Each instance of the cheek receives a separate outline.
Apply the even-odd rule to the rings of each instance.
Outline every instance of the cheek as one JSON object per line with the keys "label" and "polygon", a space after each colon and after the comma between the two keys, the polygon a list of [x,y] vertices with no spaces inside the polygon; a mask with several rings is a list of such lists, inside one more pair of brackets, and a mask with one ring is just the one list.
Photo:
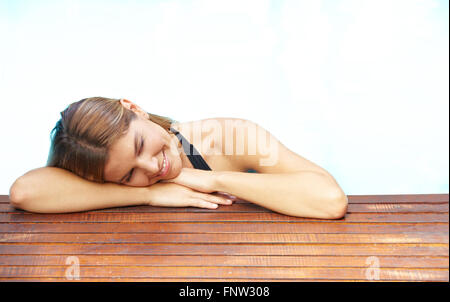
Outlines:
{"label": "cheek", "polygon": [[177,174],[181,171],[182,167],[182,160],[180,156],[180,154],[171,154],[171,159],[173,163],[172,170],[172,171],[177,173]]}
{"label": "cheek", "polygon": [[135,174],[131,182],[129,182],[130,187],[131,186],[140,187],[149,186],[150,184],[153,180],[148,178],[148,176],[139,169],[135,171]]}

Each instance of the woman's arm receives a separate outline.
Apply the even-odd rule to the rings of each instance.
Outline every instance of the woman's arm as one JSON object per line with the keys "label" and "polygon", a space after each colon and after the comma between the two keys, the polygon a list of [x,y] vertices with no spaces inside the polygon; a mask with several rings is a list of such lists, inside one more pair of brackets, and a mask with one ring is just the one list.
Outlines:
{"label": "woman's arm", "polygon": [[347,197],[339,187],[335,185],[334,181],[322,174],[316,172],[308,171],[295,172],[280,174],[268,174],[236,172],[224,172],[215,172],[215,185],[214,190],[228,192],[231,194],[277,212],[288,215],[301,217],[329,219],[337,219],[341,218],[345,215],[347,208]]}
{"label": "woman's arm", "polygon": [[114,207],[142,205],[177,207],[189,206],[213,209],[219,204],[232,204],[225,197],[202,193],[176,184],[168,184],[158,183],[148,187],[134,187],[110,183],[97,183],[86,180],[66,170],[53,167],[43,167],[30,171],[16,180],[10,189],[10,200],[12,205],[17,208],[32,212],[43,213],[63,213],[84,211]]}
{"label": "woman's arm", "polygon": [[144,187],[132,187],[109,183],[102,184],[89,181],[63,169],[52,167],[42,167],[28,172],[16,180],[10,189],[10,199],[11,203],[14,207],[28,211],[42,213],[57,213],[74,212],[105,208],[133,205],[143,205],[148,204],[148,189]]}
{"label": "woman's arm", "polygon": [[209,192],[222,191],[286,215],[311,218],[332,219],[340,219],[346,214],[348,198],[334,180],[323,174],[312,171],[302,171],[286,173],[269,174],[226,171],[207,171],[187,168],[183,168],[181,173],[175,178],[163,181],[166,183],[176,183],[203,192]]}
{"label": "woman's arm", "polygon": [[[215,191],[223,191],[280,213],[293,216],[313,218],[332,219],[342,218],[346,213],[348,200],[345,194],[333,176],[324,169],[290,150],[282,144],[269,132],[251,121],[233,118],[215,118],[212,124],[218,128],[214,133],[223,134],[213,138],[218,140],[221,149],[218,153],[226,154],[232,166],[237,168],[233,171],[203,171],[186,169],[177,177],[168,181],[184,185],[194,189],[206,192]],[[231,140],[223,140],[228,133],[234,133]],[[249,169],[255,170],[259,173],[233,172],[236,171],[245,171]],[[240,150],[243,152],[227,152],[227,147],[229,151]]]}

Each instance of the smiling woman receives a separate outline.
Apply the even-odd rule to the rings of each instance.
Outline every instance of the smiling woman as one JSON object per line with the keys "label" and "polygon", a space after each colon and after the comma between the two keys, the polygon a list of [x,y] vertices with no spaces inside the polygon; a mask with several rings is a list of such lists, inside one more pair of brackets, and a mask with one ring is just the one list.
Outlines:
{"label": "smiling woman", "polygon": [[[160,148],[164,142],[168,142],[168,135],[164,130],[168,131],[174,120],[164,117],[145,113],[139,110],[138,114],[131,110],[127,110],[134,106],[130,101],[123,99],[111,99],[99,97],[94,97],[81,100],[70,105],[61,114],[61,118],[57,123],[52,132],[52,141],[47,166],[63,168],[91,181],[100,182],[108,181],[122,183],[125,179],[129,181],[133,171],[127,171],[122,178],[118,176],[137,154],[136,152],[141,153],[145,136],[150,140],[152,149]],[[133,146],[135,154],[130,154]],[[141,181],[142,186],[149,185]]]}
{"label": "smiling woman", "polygon": [[[173,206],[177,207],[190,206],[214,209],[219,205],[231,205],[236,198],[241,198],[286,215],[330,219],[336,219],[344,216],[347,208],[347,197],[332,176],[322,168],[289,150],[259,125],[246,120],[230,118],[216,118],[193,122],[179,123],[169,118],[148,113],[129,100],[94,97],[81,100],[70,105],[63,111],[51,134],[52,140],[47,166],[30,171],[15,181],[10,190],[10,200],[15,207],[34,212],[61,213],[130,205]],[[186,139],[185,135],[195,139],[200,152]],[[246,173],[250,170],[258,173]],[[223,144],[222,137],[227,138]]]}

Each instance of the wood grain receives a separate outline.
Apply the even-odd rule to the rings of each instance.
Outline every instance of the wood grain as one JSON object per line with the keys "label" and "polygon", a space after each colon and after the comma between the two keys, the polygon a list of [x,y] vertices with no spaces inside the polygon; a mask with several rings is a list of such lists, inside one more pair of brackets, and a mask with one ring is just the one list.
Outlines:
{"label": "wood grain", "polygon": [[[286,255],[278,256],[253,256],[243,255],[239,256],[227,255],[217,255],[213,256],[197,255],[166,255],[162,256],[146,255],[79,255],[78,258],[81,266],[127,266],[131,265],[138,266],[212,266],[277,267],[362,267],[367,268],[367,257],[363,256],[290,256]],[[387,268],[449,268],[448,258],[444,256],[379,256],[380,266]],[[0,266],[19,266],[23,265],[42,266],[65,266],[68,255],[0,255]]]}
{"label": "wood grain", "polygon": [[447,213],[393,213],[347,214],[344,219],[332,220],[308,218],[295,217],[273,213],[231,213],[203,212],[194,214],[190,213],[82,213],[60,214],[59,215],[51,214],[15,213],[0,213],[0,223],[5,222],[33,222],[37,223],[44,222],[97,222],[101,223],[122,222],[132,222],[136,223],[147,222],[243,222],[304,222],[318,221],[326,223],[357,222],[363,223],[378,222],[449,222],[449,217]]}
{"label": "wood grain", "polygon": [[[349,204],[347,213],[448,213],[449,207],[448,203],[403,203],[399,204],[391,203],[376,204],[370,203],[352,203],[354,204]],[[211,212],[211,210],[196,208],[170,208],[146,206],[135,206],[133,207],[122,207],[91,211],[93,213],[132,213],[147,213],[188,212],[192,213]],[[271,211],[255,204],[247,203],[237,203],[230,206],[221,206],[213,211],[215,212],[221,212],[236,213],[241,212],[245,213],[266,212],[271,212]],[[0,213],[23,213],[25,212],[14,208],[8,203],[0,203]]]}
{"label": "wood grain", "polygon": [[299,222],[281,223],[259,222],[219,222],[213,223],[201,222],[193,223],[177,222],[169,223],[165,222],[155,223],[101,223],[66,223],[63,222],[59,223],[0,223],[0,232],[3,233],[194,233],[308,233],[404,233],[427,232],[440,232],[447,235],[449,231],[448,223],[347,223],[343,222],[339,223],[327,222]]}
{"label": "wood grain", "polygon": [[220,282],[241,281],[353,281],[367,281],[367,272],[375,256],[379,266],[379,281],[448,281],[449,263],[448,194],[416,194],[412,195],[369,195],[349,196],[348,212],[342,220],[326,220],[292,217],[278,214],[241,199],[231,206],[222,206],[215,210],[192,208],[169,208],[142,206],[117,208],[70,214],[34,214],[15,209],[9,203],[8,196],[0,196],[0,281],[66,281],[67,258],[74,255],[80,262],[80,272],[80,281],[216,281]]}
{"label": "wood grain", "polygon": [[[222,278],[226,276],[229,278],[242,278],[246,279],[261,278],[271,278],[275,276],[280,279],[296,279],[309,278],[325,279],[331,276],[335,279],[366,279],[366,270],[359,268],[326,268],[316,267],[312,268],[306,267],[301,268],[245,267],[191,267],[187,266],[183,267],[139,267],[134,266],[122,267],[94,267],[84,266],[80,272],[80,279],[86,277],[88,278],[97,277],[103,278],[113,276],[121,276],[125,275],[134,278],[187,278],[191,279],[202,278]],[[393,280],[404,281],[413,280],[442,281],[446,280],[448,272],[444,269],[393,269],[380,268],[379,280]],[[65,277],[67,266],[57,267],[44,267],[40,266],[12,267],[0,267],[0,278],[9,276],[38,277],[42,278],[49,277]]]}
{"label": "wood grain", "polygon": [[449,253],[448,244],[392,244],[388,245],[372,244],[347,244],[343,245],[329,244],[293,244],[289,243],[280,245],[270,244],[182,244],[175,243],[169,244],[161,244],[157,243],[147,244],[28,244],[0,243],[0,254],[43,255],[56,255],[60,254],[73,255],[90,255],[88,254],[119,255],[296,255],[300,256],[313,255],[324,255],[329,256],[346,255],[365,256],[392,255],[441,256],[447,256]]}
{"label": "wood grain", "polygon": [[365,244],[376,243],[380,244],[403,243],[438,243],[449,244],[449,236],[438,232],[416,233],[386,234],[316,234],[270,233],[266,234],[254,233],[192,233],[188,234],[170,233],[159,234],[155,233],[137,234],[139,233],[114,233],[110,234],[98,233],[73,233],[69,234],[53,233],[35,234],[37,233],[11,233],[3,234],[0,243],[6,242],[11,243],[71,243],[75,244],[80,243],[93,244],[124,243],[176,243],[180,244],[185,243],[211,244],[230,243],[260,243],[269,244],[302,243],[310,244],[321,243],[346,244]]}

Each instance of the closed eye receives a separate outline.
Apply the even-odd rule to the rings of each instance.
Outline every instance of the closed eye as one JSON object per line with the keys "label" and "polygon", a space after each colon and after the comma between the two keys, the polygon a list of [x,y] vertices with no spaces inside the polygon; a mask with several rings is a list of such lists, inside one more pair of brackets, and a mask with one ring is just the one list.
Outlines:
{"label": "closed eye", "polygon": [[[144,140],[142,136],[141,137],[140,144],[137,154],[138,157],[142,152],[144,145]],[[131,180],[134,175],[134,167],[130,172],[128,177],[125,181],[125,183],[127,183]]]}

